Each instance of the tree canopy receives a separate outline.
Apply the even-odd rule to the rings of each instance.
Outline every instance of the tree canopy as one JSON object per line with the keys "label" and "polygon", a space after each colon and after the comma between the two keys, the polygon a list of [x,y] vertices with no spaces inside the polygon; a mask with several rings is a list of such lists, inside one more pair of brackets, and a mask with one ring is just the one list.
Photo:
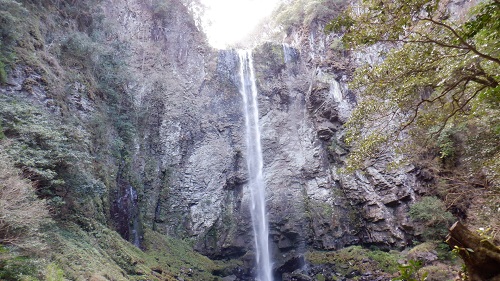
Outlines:
{"label": "tree canopy", "polygon": [[469,141],[480,135],[486,136],[487,152],[484,146],[477,149],[493,170],[492,174],[498,174],[500,155],[498,141],[500,137],[500,120],[499,116],[500,98],[500,0],[481,1],[467,12],[454,8],[452,1],[434,0],[363,0],[348,7],[345,12],[327,25],[326,31],[343,33],[343,44],[352,50],[377,45],[383,60],[380,64],[365,64],[357,69],[350,87],[359,93],[359,103],[346,126],[348,130],[346,141],[354,147],[347,169],[355,169],[363,166],[366,159],[372,158],[382,152],[387,143],[403,144],[409,135],[426,142],[438,142],[442,159],[450,153],[444,140],[451,130],[460,127]]}

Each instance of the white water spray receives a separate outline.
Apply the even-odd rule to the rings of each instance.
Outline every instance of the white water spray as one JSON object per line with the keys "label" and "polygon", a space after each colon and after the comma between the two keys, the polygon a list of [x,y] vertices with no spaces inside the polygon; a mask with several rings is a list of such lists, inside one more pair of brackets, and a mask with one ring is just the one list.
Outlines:
{"label": "white water spray", "polygon": [[244,110],[246,126],[247,164],[252,201],[251,211],[256,249],[257,275],[257,280],[262,281],[272,281],[272,268],[269,245],[269,229],[265,203],[265,186],[263,176],[263,165],[259,123],[258,117],[257,92],[254,73],[252,55],[251,51],[239,51],[241,88],[240,89],[244,102]]}

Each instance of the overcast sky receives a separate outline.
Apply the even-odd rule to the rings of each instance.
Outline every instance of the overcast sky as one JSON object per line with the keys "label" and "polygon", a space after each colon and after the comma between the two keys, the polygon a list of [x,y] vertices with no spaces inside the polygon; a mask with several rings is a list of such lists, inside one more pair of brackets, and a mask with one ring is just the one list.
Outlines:
{"label": "overcast sky", "polygon": [[279,0],[201,0],[207,7],[204,17],[204,29],[211,45],[217,48],[224,48],[228,45],[236,42],[242,39],[254,29],[261,19],[269,15],[276,6]]}

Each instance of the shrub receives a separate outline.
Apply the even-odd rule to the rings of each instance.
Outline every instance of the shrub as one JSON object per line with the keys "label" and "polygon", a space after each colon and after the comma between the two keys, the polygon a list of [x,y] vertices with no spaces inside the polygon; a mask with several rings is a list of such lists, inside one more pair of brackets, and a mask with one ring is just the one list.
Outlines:
{"label": "shrub", "polygon": [[37,238],[40,228],[45,224],[50,222],[48,209],[45,201],[38,199],[35,194],[34,190],[30,183],[20,177],[20,171],[13,167],[13,164],[4,152],[0,152],[0,244],[13,244],[29,250],[41,247]]}
{"label": "shrub", "polygon": [[[64,184],[64,180],[60,176],[57,170],[75,161],[76,155],[70,145],[70,141],[60,125],[56,121],[41,110],[36,107],[25,102],[0,98],[0,116],[3,120],[4,129],[5,135],[13,140],[7,148],[17,167],[23,168],[24,175],[37,182],[42,187],[55,187]],[[43,194],[49,190],[41,190]]]}
{"label": "shrub", "polygon": [[292,27],[308,26],[314,21],[328,21],[336,15],[341,8],[348,1],[340,0],[299,0],[295,0],[288,3],[282,3],[276,11],[274,16],[275,20],[275,25],[279,26],[283,29],[286,30]]}
{"label": "shrub", "polygon": [[442,240],[448,232],[448,228],[454,220],[454,218],[452,214],[446,210],[444,203],[436,197],[428,196],[423,198],[418,202],[417,202],[410,207],[409,215],[417,224],[417,230],[419,230],[425,240]]}
{"label": "shrub", "polygon": [[451,280],[455,280],[453,279],[455,276],[455,272],[451,271],[446,265],[440,264],[438,265],[433,265],[424,267],[418,270],[418,273],[422,276],[427,276],[427,277],[426,281],[436,281]]}
{"label": "shrub", "polygon": [[367,257],[376,262],[380,268],[384,268],[385,273],[386,272],[393,273],[397,271],[398,267],[398,261],[400,257],[398,253],[396,252],[386,252],[379,250],[372,250],[367,253]]}
{"label": "shrub", "polygon": [[11,258],[5,259],[0,259],[0,280],[13,281],[24,280],[22,281],[39,280],[32,277],[37,275],[37,267],[33,260],[25,257],[18,257]]}
{"label": "shrub", "polygon": [[421,261],[410,260],[409,259],[408,264],[401,265],[399,266],[400,276],[390,279],[393,281],[423,281],[427,279],[428,272],[425,272],[421,275],[419,271],[422,267],[423,265]]}
{"label": "shrub", "polygon": [[63,281],[64,279],[64,272],[57,264],[51,263],[47,266],[46,270],[45,279],[48,281]]}
{"label": "shrub", "polygon": [[0,0],[0,84],[6,82],[7,76],[6,68],[15,58],[13,49],[15,46],[17,41],[22,35],[21,19],[27,14],[27,10],[22,5],[16,1],[10,0]]}
{"label": "shrub", "polygon": [[61,59],[65,65],[71,67],[84,68],[88,69],[92,67],[91,63],[97,59],[96,57],[98,53],[96,44],[86,34],[79,32],[73,32],[66,40],[62,42],[61,47]]}
{"label": "shrub", "polygon": [[92,159],[88,152],[91,145],[85,130],[72,124],[63,123],[58,116],[47,113],[42,109],[25,101],[17,100],[3,96],[0,100],[0,115],[6,136],[10,143],[6,148],[7,153],[12,159],[14,165],[22,170],[23,176],[33,181],[36,185],[37,195],[48,200],[47,202],[57,211],[59,207],[64,206],[64,198],[70,192],[79,199],[82,195],[86,196],[103,193],[103,184],[87,172],[92,169],[90,165]]}
{"label": "shrub", "polygon": [[172,5],[170,0],[154,0],[152,4],[152,7],[153,15],[155,18],[163,20],[169,17],[170,17],[171,5]]}

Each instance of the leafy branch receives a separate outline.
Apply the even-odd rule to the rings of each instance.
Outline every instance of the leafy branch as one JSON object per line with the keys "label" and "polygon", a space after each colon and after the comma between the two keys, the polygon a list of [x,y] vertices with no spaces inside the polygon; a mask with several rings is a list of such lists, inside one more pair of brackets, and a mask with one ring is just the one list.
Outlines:
{"label": "leafy branch", "polygon": [[[374,155],[373,151],[379,150],[382,145],[389,143],[401,143],[401,132],[427,128],[426,137],[430,140],[440,136],[446,126],[453,126],[458,121],[478,117],[477,107],[498,107],[500,99],[500,23],[500,6],[498,1],[486,1],[473,8],[466,20],[455,19],[450,16],[445,3],[439,0],[397,1],[383,1],[366,0],[358,7],[350,7],[326,27],[327,32],[337,32],[342,34],[343,43],[354,51],[360,50],[367,46],[376,44],[386,55],[381,63],[362,66],[356,70],[350,87],[359,93],[359,103],[346,125],[348,130],[347,141],[354,147],[349,166],[353,169],[364,167],[362,161]],[[488,100],[481,97],[488,96]],[[385,128],[380,130],[373,128]]]}

